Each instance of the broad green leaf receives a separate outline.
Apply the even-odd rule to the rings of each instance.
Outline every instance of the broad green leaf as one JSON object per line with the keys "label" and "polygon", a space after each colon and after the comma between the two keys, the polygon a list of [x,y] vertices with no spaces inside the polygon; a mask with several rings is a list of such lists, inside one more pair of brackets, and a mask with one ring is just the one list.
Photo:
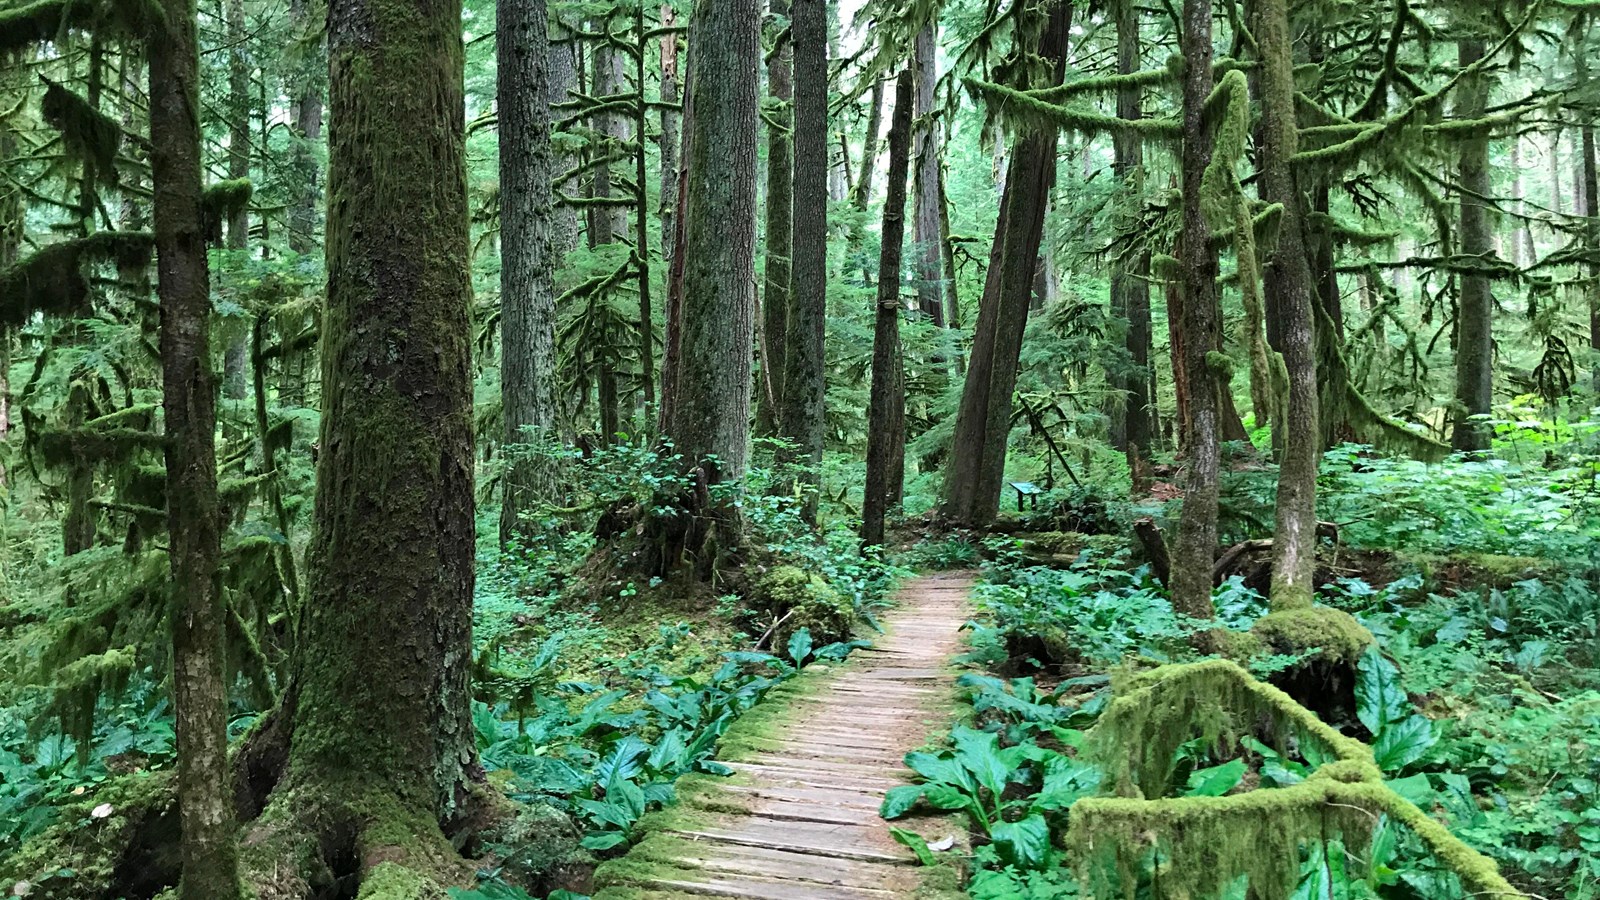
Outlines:
{"label": "broad green leaf", "polygon": [[1386,726],[1403,718],[1410,710],[1409,700],[1401,685],[1398,669],[1373,645],[1368,647],[1359,663],[1356,691],[1358,718],[1371,734],[1380,735]]}
{"label": "broad green leaf", "polygon": [[1219,797],[1229,792],[1241,782],[1246,772],[1246,766],[1243,759],[1235,759],[1227,763],[1195,771],[1190,775],[1184,796]]}
{"label": "broad green leaf", "polygon": [[813,648],[813,640],[808,628],[802,627],[790,637],[787,647],[787,652],[796,667],[804,665],[806,658],[810,655]]}
{"label": "broad green leaf", "polygon": [[879,815],[885,819],[893,819],[898,818],[910,810],[925,793],[925,785],[901,785],[888,790],[880,806]]}
{"label": "broad green leaf", "polygon": [[960,763],[946,754],[936,754],[914,751],[904,756],[904,761],[907,766],[931,782],[953,785],[961,788],[970,793],[976,791],[977,785],[971,774],[966,771]]}
{"label": "broad green leaf", "polygon": [[580,842],[582,847],[592,850],[605,850],[618,846],[626,841],[626,835],[621,832],[596,832],[585,836]]}
{"label": "broad green leaf", "polygon": [[1386,726],[1373,743],[1374,757],[1381,771],[1397,771],[1421,758],[1438,740],[1432,721],[1419,714],[1414,714],[1409,717]]}
{"label": "broad green leaf", "polygon": [[1003,793],[1013,768],[1002,758],[996,734],[977,730],[963,726],[958,726],[952,730],[952,740],[956,748],[956,758],[964,768],[973,773],[979,784],[986,788],[997,798]]}
{"label": "broad green leaf", "polygon": [[1003,859],[1021,868],[1028,869],[1040,868],[1049,856],[1050,838],[1048,825],[1043,815],[1034,813],[1016,822],[998,822],[991,827],[990,837]]}
{"label": "broad green leaf", "polygon": [[959,809],[976,804],[976,799],[955,786],[943,784],[929,784],[922,787],[926,788],[922,798],[930,805],[943,810],[950,810]]}
{"label": "broad green leaf", "polygon": [[932,866],[937,864],[937,860],[924,838],[914,832],[898,828],[890,828],[890,835],[897,842],[911,849],[921,865]]}

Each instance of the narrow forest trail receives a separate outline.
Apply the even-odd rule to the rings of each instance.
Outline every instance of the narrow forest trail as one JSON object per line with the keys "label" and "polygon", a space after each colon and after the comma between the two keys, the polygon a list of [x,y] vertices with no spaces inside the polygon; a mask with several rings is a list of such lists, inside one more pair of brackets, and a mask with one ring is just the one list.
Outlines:
{"label": "narrow forest trail", "polygon": [[657,898],[724,897],[757,900],[883,900],[913,896],[923,875],[910,851],[893,841],[877,810],[886,790],[908,780],[901,757],[949,725],[955,686],[950,662],[962,645],[960,629],[969,616],[970,574],[925,575],[904,585],[884,622],[885,632],[874,644],[777,703],[772,726],[757,738],[745,737],[736,761],[725,761],[736,773],[684,798],[663,829],[643,841],[625,859],[601,869],[601,881],[619,888],[600,897]]}

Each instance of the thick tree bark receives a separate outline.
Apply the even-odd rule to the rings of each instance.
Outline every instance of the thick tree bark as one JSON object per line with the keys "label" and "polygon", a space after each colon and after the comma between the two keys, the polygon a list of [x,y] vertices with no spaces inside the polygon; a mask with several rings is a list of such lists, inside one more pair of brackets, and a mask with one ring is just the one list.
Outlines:
{"label": "thick tree bark", "polygon": [[[498,0],[496,37],[501,221],[501,381],[504,440],[507,445],[536,443],[554,437],[556,420],[554,325],[555,309],[551,246],[553,222],[552,153],[550,139],[548,18],[546,0]],[[503,545],[522,531],[522,516],[550,486],[550,467],[540,458],[514,457],[503,478],[500,538]]]}
{"label": "thick tree bark", "polygon": [[335,829],[364,876],[375,866],[421,864],[404,840],[439,842],[439,824],[461,814],[477,766],[470,707],[474,524],[470,284],[464,149],[463,50],[459,1],[387,4],[361,0],[332,0],[328,10],[330,139],[329,144],[328,285],[323,358],[324,401],[317,480],[315,537],[309,555],[310,595],[303,627],[288,772],[279,789],[296,808],[314,807],[320,827]]}
{"label": "thick tree bark", "polygon": [[1220,460],[1218,378],[1207,358],[1220,317],[1216,294],[1217,258],[1210,244],[1211,229],[1202,207],[1200,186],[1211,155],[1212,143],[1204,113],[1205,103],[1213,88],[1211,4],[1206,0],[1184,0],[1182,9],[1184,74],[1182,80],[1183,147],[1181,159],[1183,220],[1179,256],[1182,273],[1182,369],[1187,388],[1187,450],[1188,473],[1172,563],[1171,596],[1175,609],[1192,616],[1208,619],[1213,611],[1211,570],[1218,537],[1217,525]]}
{"label": "thick tree bark", "polygon": [[[613,167],[605,158],[615,154],[632,136],[628,118],[621,112],[606,111],[595,116],[591,125],[599,136],[599,144],[590,152],[602,160],[592,168],[592,196],[599,200],[611,199],[619,193],[613,189]],[[617,372],[614,355],[620,348],[592,347],[598,372],[596,387],[602,440],[607,443],[615,442],[622,429]],[[625,55],[619,50],[603,42],[595,46],[591,54],[592,69],[591,94],[599,99],[622,94],[629,90],[624,73]],[[628,230],[627,205],[604,203],[589,208],[592,247],[610,247],[626,240]],[[610,16],[595,20],[594,26],[605,33],[613,26]]]}
{"label": "thick tree bark", "polygon": [[780,417],[781,432],[793,446],[792,460],[806,467],[801,479],[807,488],[801,510],[803,520],[815,526],[824,440],[825,412],[825,356],[828,201],[828,105],[827,18],[824,0],[792,0],[791,26],[794,61],[794,175],[792,196],[791,275],[783,386],[784,401]]}
{"label": "thick tree bark", "polygon": [[[635,267],[638,298],[638,333],[640,408],[641,425],[656,402],[654,349],[655,338],[650,259],[649,213],[646,200],[647,160],[644,147],[648,124],[649,107],[646,101],[646,54],[641,46],[640,51],[634,58],[634,78],[637,94],[636,113],[633,124],[639,143],[633,154],[635,164],[634,181],[638,191],[638,202],[634,209],[635,233],[632,259]],[[634,27],[639,40],[643,43],[646,32],[645,6],[642,2],[635,10]]]}
{"label": "thick tree bark", "polygon": [[[1123,405],[1114,445],[1141,460],[1150,459],[1152,434],[1149,411],[1151,400],[1148,368],[1152,342],[1148,250],[1131,259],[1118,258],[1111,277],[1111,294],[1114,310],[1128,322],[1124,343],[1128,368],[1112,382],[1123,393]],[[1119,129],[1113,134],[1114,173],[1128,200],[1119,208],[1133,215],[1143,192],[1143,146],[1138,136]],[[1127,75],[1140,69],[1140,36],[1139,13],[1135,0],[1118,0],[1116,8],[1118,73]],[[1142,118],[1141,91],[1137,86],[1122,86],[1117,93],[1117,117],[1133,122]]]}
{"label": "thick tree bark", "polygon": [[[945,516],[964,525],[986,525],[997,515],[1011,415],[1011,406],[1030,293],[1042,239],[1044,214],[1055,176],[1056,133],[1048,127],[1018,137],[1007,172],[989,272],[979,311],[972,350],[944,478],[942,511]],[[1053,65],[1050,83],[1059,83],[1062,76],[1071,10],[1070,3],[1050,3],[1038,46],[1038,54]]]}
{"label": "thick tree bark", "polygon": [[163,25],[148,44],[151,152],[155,238],[161,311],[160,354],[162,361],[169,560],[172,578],[173,683],[183,875],[179,896],[185,900],[227,900],[241,895],[234,817],[228,788],[224,638],[225,612],[219,590],[220,527],[215,454],[215,380],[209,344],[211,302],[208,265],[200,205],[202,187],[198,41],[194,0],[163,0]]}
{"label": "thick tree bark", "polygon": [[[1270,597],[1274,610],[1311,606],[1316,549],[1316,482],[1321,443],[1318,417],[1319,394],[1316,367],[1312,273],[1304,238],[1305,218],[1292,161],[1298,149],[1292,43],[1287,0],[1258,0],[1256,32],[1262,55],[1262,98],[1263,134],[1261,186],[1264,201],[1283,205],[1276,250],[1265,274],[1268,292],[1277,296],[1283,359],[1290,380],[1285,422],[1281,423],[1284,433],[1279,464]],[[1331,279],[1331,248],[1326,263]]]}
{"label": "thick tree bark", "polygon": [[[1488,416],[1492,405],[1492,327],[1493,303],[1490,280],[1484,275],[1465,273],[1461,276],[1456,325],[1456,404],[1452,434],[1452,447],[1464,451],[1484,450],[1489,447],[1490,427],[1483,420],[1473,421],[1472,416]],[[1491,190],[1488,163],[1488,137],[1474,134],[1461,141],[1459,169],[1460,191],[1459,253],[1469,257],[1485,257],[1493,248],[1486,200]],[[1469,78],[1460,88],[1456,117],[1469,120],[1482,117],[1487,104],[1488,82],[1481,75]],[[1458,42],[1458,61],[1463,68],[1475,63],[1485,53],[1482,39],[1466,39]]]}
{"label": "thick tree bark", "polygon": [[710,482],[738,480],[745,472],[748,455],[752,346],[754,323],[755,162],[757,142],[760,9],[757,0],[729,0],[696,5],[690,24],[687,179],[682,263],[681,321],[670,436],[687,463],[701,468]]}
{"label": "thick tree bark", "polygon": [[[780,36],[781,44],[768,56],[768,95],[775,103],[768,113],[767,148],[764,287],[761,299],[762,325],[761,329],[760,370],[764,382],[763,403],[758,404],[756,429],[763,436],[778,436],[784,432],[780,421],[787,403],[786,386],[789,311],[792,276],[793,180],[793,44],[788,34]],[[772,17],[790,17],[791,0],[771,0],[769,8]]]}
{"label": "thick tree bark", "polygon": [[883,106],[886,80],[881,78],[874,82],[869,95],[869,114],[863,141],[862,159],[856,182],[852,190],[852,202],[857,209],[865,210],[870,203],[874,187],[873,183],[879,147],[879,136],[882,128]]}
{"label": "thick tree bark", "polygon": [[919,309],[937,326],[944,327],[946,323],[943,286],[939,204],[940,198],[939,186],[942,151],[937,122],[932,115],[938,74],[936,54],[936,25],[932,21],[917,32],[914,41],[914,73],[916,88],[914,115],[913,158],[915,162],[914,211],[914,234],[916,283]]}
{"label": "thick tree bark", "polygon": [[[913,104],[913,80],[910,72],[902,72],[896,82],[895,105],[888,137],[889,155],[887,190],[882,222],[868,423],[868,441],[861,538],[863,546],[883,545],[886,513],[900,492],[894,489],[895,483],[903,483],[904,405],[903,365],[899,340],[900,280],[905,227],[905,210]],[[893,461],[898,457],[903,462],[896,468]]]}

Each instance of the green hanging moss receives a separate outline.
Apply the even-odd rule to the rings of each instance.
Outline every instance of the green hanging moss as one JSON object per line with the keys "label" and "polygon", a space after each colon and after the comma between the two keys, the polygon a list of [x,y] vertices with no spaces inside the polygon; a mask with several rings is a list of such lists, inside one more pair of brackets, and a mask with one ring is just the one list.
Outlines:
{"label": "green hanging moss", "polygon": [[46,80],[46,88],[40,107],[42,118],[62,135],[63,144],[69,156],[92,165],[97,178],[105,184],[116,185],[115,160],[124,135],[116,120],[94,108],[84,98],[52,81]]}
{"label": "green hanging moss", "polygon": [[114,264],[121,268],[135,268],[148,265],[153,252],[153,235],[145,232],[102,231],[85,237],[61,241],[48,245],[0,272],[0,326],[23,326],[37,313],[53,316],[87,315],[90,311],[90,283],[84,269],[91,264]]}
{"label": "green hanging moss", "polygon": [[152,33],[155,28],[165,21],[164,11],[157,0],[38,0],[32,3],[0,11],[0,52],[18,52],[39,44],[59,41],[67,32],[75,30],[95,31],[103,36],[125,36],[141,38]]}
{"label": "green hanging moss", "polygon": [[201,200],[202,230],[207,241],[215,244],[221,242],[225,223],[247,208],[253,195],[253,184],[248,177],[218,181],[209,185],[203,191]]}
{"label": "green hanging moss", "polygon": [[1068,107],[1042,100],[1033,93],[978,79],[967,78],[962,81],[974,95],[985,100],[992,114],[1014,124],[1030,127],[1052,127],[1069,129],[1089,134],[1108,133],[1129,133],[1148,139],[1174,140],[1181,137],[1181,124],[1174,118],[1157,117],[1129,120],[1100,113],[1093,110]]}
{"label": "green hanging moss", "polygon": [[41,456],[48,465],[58,467],[75,467],[106,463],[126,462],[141,450],[160,450],[164,442],[163,436],[149,431],[126,428],[99,429],[86,427],[46,431],[39,434],[37,444]]}

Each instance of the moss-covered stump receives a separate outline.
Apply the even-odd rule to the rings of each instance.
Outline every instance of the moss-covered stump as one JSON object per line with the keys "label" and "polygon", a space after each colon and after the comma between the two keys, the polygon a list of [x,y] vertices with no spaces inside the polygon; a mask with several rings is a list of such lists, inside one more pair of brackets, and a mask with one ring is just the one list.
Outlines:
{"label": "moss-covered stump", "polygon": [[1302,656],[1299,661],[1276,672],[1269,680],[1296,700],[1328,721],[1341,723],[1354,720],[1354,693],[1359,658],[1374,641],[1373,635],[1352,616],[1344,611],[1324,606],[1311,606],[1273,612],[1255,622],[1249,634],[1262,652],[1283,656]]}
{"label": "moss-covered stump", "polygon": [[177,884],[181,868],[177,856],[179,829],[175,795],[169,773],[137,773],[113,779],[85,794],[81,800],[61,808],[59,822],[29,841],[0,867],[0,894],[39,900],[82,900],[95,897],[152,896]]}
{"label": "moss-covered stump", "polygon": [[818,644],[848,639],[853,628],[855,613],[849,598],[831,586],[821,575],[806,572],[795,565],[774,566],[755,582],[753,605],[766,611],[783,624],[776,629],[772,645],[781,647],[789,635],[806,627]]}
{"label": "moss-covered stump", "polygon": [[[1079,875],[1095,897],[1136,897],[1141,868],[1152,849],[1160,850],[1162,894],[1177,897],[1216,896],[1241,876],[1248,878],[1251,896],[1263,900],[1289,900],[1299,880],[1301,851],[1306,844],[1337,837],[1359,854],[1381,813],[1411,830],[1474,896],[1523,897],[1499,875],[1496,865],[1458,840],[1445,828],[1386,786],[1367,745],[1339,733],[1279,689],[1257,681],[1233,662],[1214,660],[1195,664],[1164,667],[1118,681],[1115,698],[1089,736],[1085,748],[1112,776],[1107,783],[1117,796],[1086,798],[1072,806],[1066,845],[1074,854]],[[1225,755],[1245,736],[1258,736],[1280,751],[1313,746],[1328,761],[1298,785],[1214,797],[1169,798],[1177,748],[1197,738]]]}

